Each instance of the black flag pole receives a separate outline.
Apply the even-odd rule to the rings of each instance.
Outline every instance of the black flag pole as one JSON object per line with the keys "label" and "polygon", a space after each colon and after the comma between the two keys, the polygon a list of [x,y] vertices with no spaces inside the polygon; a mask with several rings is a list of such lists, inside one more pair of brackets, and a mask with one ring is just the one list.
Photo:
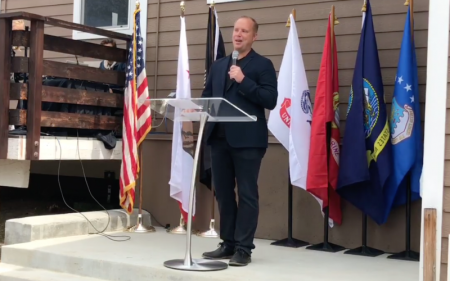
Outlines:
{"label": "black flag pole", "polygon": [[406,193],[407,197],[406,204],[406,217],[405,240],[405,251],[395,254],[391,255],[386,258],[391,259],[392,259],[408,261],[419,261],[420,259],[420,254],[417,252],[411,250],[411,200],[412,202],[411,196],[410,175],[408,175],[407,178],[408,182],[407,183]]}
{"label": "black flag pole", "polygon": [[293,187],[291,183],[289,170],[288,172],[288,237],[284,239],[273,242],[271,245],[278,246],[290,247],[295,248],[303,247],[309,245],[310,243],[300,240],[293,238],[292,232],[293,218],[292,214],[293,212],[292,208],[293,194]]}
{"label": "black flag pole", "polygon": [[[204,87],[206,86],[206,82],[211,66],[215,60],[225,57],[225,47],[222,35],[217,24],[215,5],[214,2],[209,6],[209,11],[207,29],[207,36],[205,60]],[[209,229],[203,232],[198,232],[197,235],[201,237],[214,238],[219,237],[219,233],[215,230],[215,193],[212,181],[211,154],[210,148],[207,144],[205,137],[202,141],[200,155],[200,182],[206,186],[211,192],[211,215]],[[217,43],[216,41],[216,33],[218,33]]]}
{"label": "black flag pole", "polygon": [[345,249],[346,248],[329,242],[329,227],[328,223],[329,219],[329,206],[324,209],[325,216],[324,217],[324,238],[322,243],[317,244],[307,247],[305,249],[312,250],[328,252],[332,252],[333,253],[341,251]]}
{"label": "black flag pole", "polygon": [[363,214],[362,223],[362,246],[357,248],[346,251],[344,254],[348,254],[361,256],[372,257],[376,257],[385,253],[383,251],[373,248],[367,246],[367,215]]}
{"label": "black flag pole", "polygon": [[329,241],[329,207],[327,206],[324,210],[324,223],[323,227],[324,227],[323,231],[324,235],[323,242],[321,243],[306,247],[306,249],[319,251],[330,252],[334,253],[345,250],[345,247],[331,243]]}

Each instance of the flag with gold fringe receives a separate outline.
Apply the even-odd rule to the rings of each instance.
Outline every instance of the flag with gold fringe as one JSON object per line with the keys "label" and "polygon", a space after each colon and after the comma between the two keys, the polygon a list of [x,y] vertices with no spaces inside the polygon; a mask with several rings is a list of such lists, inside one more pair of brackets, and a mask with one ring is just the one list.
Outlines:
{"label": "flag with gold fringe", "polygon": [[140,20],[140,9],[138,3],[134,15],[134,20],[133,39],[128,51],[129,52],[126,70],[126,87],[124,97],[124,109],[122,142],[122,160],[120,172],[120,206],[130,214],[133,212],[136,182],[140,168],[139,163],[138,148],[151,129],[152,125],[150,104],[138,104],[138,100],[146,100],[149,98],[147,77],[146,73],[144,51],[145,45],[141,35]]}

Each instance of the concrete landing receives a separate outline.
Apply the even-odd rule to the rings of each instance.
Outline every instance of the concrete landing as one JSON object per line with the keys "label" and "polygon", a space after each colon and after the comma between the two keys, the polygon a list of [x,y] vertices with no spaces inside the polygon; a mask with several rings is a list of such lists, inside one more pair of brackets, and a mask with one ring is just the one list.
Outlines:
{"label": "concrete landing", "polygon": [[[74,213],[28,217],[17,219],[11,219],[6,221],[5,228],[5,244],[10,245],[20,243],[24,243],[38,240],[80,235],[85,235],[101,231],[107,226],[106,232],[117,231],[124,231],[137,223],[138,213],[138,209],[134,209],[133,213],[129,215],[122,209],[109,210],[107,215],[106,211],[83,212],[80,214]],[[150,215],[147,211],[143,211],[142,216],[144,224],[151,224],[151,219]],[[108,225],[108,214],[110,218]],[[87,217],[91,223],[86,220]]]}
{"label": "concrete landing", "polygon": [[[328,253],[312,251],[301,248],[295,249],[270,246],[271,241],[263,240],[255,240],[256,248],[252,257],[253,261],[249,266],[237,268],[231,267],[223,271],[211,272],[190,272],[167,269],[162,265],[165,260],[184,258],[185,237],[166,233],[164,229],[157,227],[157,232],[145,234],[127,233],[114,233],[113,236],[130,236],[131,240],[124,242],[114,242],[104,237],[95,235],[60,238],[6,246],[2,250],[2,262],[13,265],[61,272],[112,281],[178,280],[189,281],[247,281],[251,280],[266,281],[280,280],[323,281],[411,281],[418,280],[419,274],[419,263],[391,260],[386,259],[386,255],[374,258],[368,258],[346,255],[342,253]],[[200,258],[202,252],[215,249],[220,241],[216,239],[210,239],[193,236],[192,245],[194,258]]]}
{"label": "concrete landing", "polygon": [[0,281],[106,281],[87,277],[83,277],[69,274],[36,269],[27,268],[3,264],[0,264]]}

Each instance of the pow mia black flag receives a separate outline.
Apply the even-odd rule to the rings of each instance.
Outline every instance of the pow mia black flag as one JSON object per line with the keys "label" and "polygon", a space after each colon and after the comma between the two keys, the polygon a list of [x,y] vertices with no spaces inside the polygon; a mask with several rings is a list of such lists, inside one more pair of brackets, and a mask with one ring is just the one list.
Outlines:
{"label": "pow mia black flag", "polygon": [[[205,62],[205,67],[204,86],[205,86],[207,77],[211,66],[215,60],[225,57],[225,48],[223,39],[219,27],[217,17],[217,13],[214,6],[212,4],[209,8],[208,24],[207,29],[206,57]],[[212,178],[210,154],[210,148],[206,144],[206,140],[207,139],[203,138],[201,151],[200,158],[200,182],[206,186],[211,190],[212,184]]]}

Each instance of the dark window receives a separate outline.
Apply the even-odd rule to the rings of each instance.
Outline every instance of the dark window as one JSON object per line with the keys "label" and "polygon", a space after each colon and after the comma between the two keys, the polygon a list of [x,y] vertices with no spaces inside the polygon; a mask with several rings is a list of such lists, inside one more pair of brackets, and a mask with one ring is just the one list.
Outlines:
{"label": "dark window", "polygon": [[82,17],[82,24],[94,27],[121,27],[128,26],[129,8],[129,0],[83,0]]}

